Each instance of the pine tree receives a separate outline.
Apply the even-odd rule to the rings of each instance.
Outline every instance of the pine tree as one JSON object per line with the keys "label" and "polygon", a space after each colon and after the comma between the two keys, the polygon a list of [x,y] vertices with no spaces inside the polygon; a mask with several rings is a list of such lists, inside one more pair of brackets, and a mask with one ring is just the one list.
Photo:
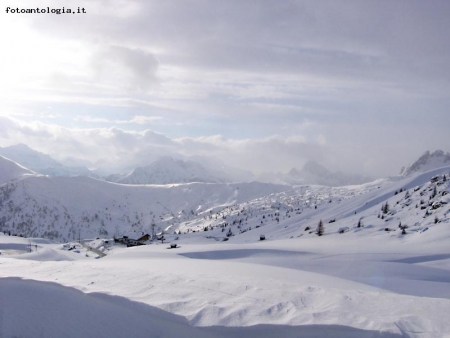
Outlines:
{"label": "pine tree", "polygon": [[324,233],[324,227],[323,222],[321,219],[318,225],[316,230],[316,234],[319,236],[322,236]]}
{"label": "pine tree", "polygon": [[432,195],[431,194],[430,199],[435,198],[437,195],[437,187],[435,184],[434,187]]}
{"label": "pine tree", "polygon": [[385,214],[389,213],[390,209],[388,202],[387,202],[383,205],[382,210],[384,214]]}
{"label": "pine tree", "polygon": [[409,227],[406,225],[402,225],[400,221],[399,226],[399,227],[402,231],[402,235],[406,235],[406,229]]}

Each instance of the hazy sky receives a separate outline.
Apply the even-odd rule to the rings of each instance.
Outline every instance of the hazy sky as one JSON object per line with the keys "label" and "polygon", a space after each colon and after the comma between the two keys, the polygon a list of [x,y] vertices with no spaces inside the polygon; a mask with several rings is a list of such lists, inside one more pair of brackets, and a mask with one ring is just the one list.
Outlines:
{"label": "hazy sky", "polygon": [[[5,0],[0,18],[0,146],[23,143],[60,159],[67,157],[114,162],[152,161],[161,155],[199,156],[216,156],[229,164],[258,172],[274,170],[286,171],[309,160],[316,160],[333,170],[341,170],[378,176],[398,173],[401,166],[414,160],[426,150],[450,150],[450,19],[450,1],[375,0],[371,1],[205,0],[152,1],[148,0],[91,0],[87,1]],[[6,14],[6,8],[63,8],[85,7],[87,14]]]}

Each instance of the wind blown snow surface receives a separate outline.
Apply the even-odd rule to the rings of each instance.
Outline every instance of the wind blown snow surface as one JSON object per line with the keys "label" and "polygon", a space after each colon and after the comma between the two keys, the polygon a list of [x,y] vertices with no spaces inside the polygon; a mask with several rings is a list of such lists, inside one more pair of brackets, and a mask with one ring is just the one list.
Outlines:
{"label": "wind blown snow surface", "polygon": [[[154,242],[145,246],[127,248],[117,245],[107,246],[105,240],[99,239],[83,246],[73,243],[62,244],[43,239],[31,239],[0,235],[0,337],[9,337],[230,337],[450,337],[450,258],[449,185],[448,176],[450,168],[445,167],[407,178],[381,180],[359,186],[332,188],[316,186],[301,186],[213,207],[211,202],[195,216],[172,225],[164,243]],[[323,220],[325,231],[323,237],[314,234],[319,220]],[[89,246],[105,252],[107,257],[100,258]],[[177,244],[177,248],[170,250],[168,242]]]}

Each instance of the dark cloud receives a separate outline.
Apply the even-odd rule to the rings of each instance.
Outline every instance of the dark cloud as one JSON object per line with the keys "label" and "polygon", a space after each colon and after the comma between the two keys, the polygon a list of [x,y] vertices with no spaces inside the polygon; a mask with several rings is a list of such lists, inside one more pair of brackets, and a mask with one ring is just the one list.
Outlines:
{"label": "dark cloud", "polygon": [[[229,71],[262,74],[272,74],[297,75],[299,82],[307,82],[309,77],[331,82],[336,86],[346,84],[361,91],[371,91],[373,86],[387,88],[398,87],[418,91],[424,82],[433,87],[449,87],[450,68],[446,66],[450,55],[450,44],[446,43],[446,34],[450,29],[450,4],[445,1],[426,2],[422,1],[319,1],[206,1],[202,0],[184,1],[148,1],[140,0],[127,3],[135,10],[123,17],[119,6],[112,6],[115,1],[96,1],[89,15],[80,19],[69,18],[62,23],[60,17],[36,18],[33,26],[49,35],[58,35],[62,38],[70,37],[96,45],[100,43],[107,46],[99,53],[93,55],[98,74],[114,73],[115,66],[122,66],[130,71],[130,79],[137,88],[147,88],[158,66],[175,66],[187,69],[192,68],[207,72]],[[102,9],[114,8],[116,12],[102,13]],[[153,49],[157,54],[158,62],[148,51]],[[132,46],[139,46],[145,49],[136,49]]]}

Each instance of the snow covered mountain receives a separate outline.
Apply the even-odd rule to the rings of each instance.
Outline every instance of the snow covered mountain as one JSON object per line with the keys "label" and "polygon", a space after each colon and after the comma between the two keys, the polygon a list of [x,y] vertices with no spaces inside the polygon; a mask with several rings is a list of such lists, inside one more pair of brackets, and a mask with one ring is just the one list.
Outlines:
{"label": "snow covered mountain", "polygon": [[42,176],[28,178],[0,185],[0,231],[8,231],[26,236],[40,236],[64,241],[76,238],[80,234],[84,237],[106,237],[132,230],[149,232],[152,222],[162,230],[177,223],[197,217],[199,213],[204,213],[273,193],[287,190],[291,187],[256,182],[237,184],[197,183],[174,185],[127,185],[111,183],[87,177],[51,177]]}
{"label": "snow covered mountain", "polygon": [[430,151],[426,151],[419,159],[409,166],[403,167],[400,173],[401,176],[408,176],[420,173],[425,172],[432,169],[450,165],[450,153],[445,153],[441,150],[437,150],[431,154]]}
{"label": "snow covered mountain", "polygon": [[128,175],[111,175],[106,179],[109,181],[125,184],[162,184],[185,183],[195,182],[214,183],[221,183],[230,182],[225,173],[217,170],[207,168],[195,161],[187,160],[178,160],[171,157],[163,157],[149,165],[144,167],[139,167],[134,170]]}
{"label": "snow covered mountain", "polygon": [[99,177],[84,166],[65,166],[55,160],[48,155],[32,149],[24,144],[19,144],[17,145],[1,148],[0,146],[0,155],[5,157],[23,166],[41,174],[52,176],[65,176],[69,177],[76,176],[84,176]]}
{"label": "snow covered mountain", "polygon": [[0,155],[0,185],[9,182],[21,179],[22,178],[30,176],[37,176],[38,174]]}
{"label": "snow covered mountain", "polygon": [[48,168],[58,167],[63,166],[48,155],[34,150],[24,144],[18,144],[12,146],[0,148],[0,155],[5,157],[30,169],[37,172],[41,172],[41,170]]}
{"label": "snow covered mountain", "polygon": [[[320,218],[327,222],[338,219],[335,223],[342,226],[355,223],[361,217],[372,217],[377,214],[382,203],[388,201],[394,211],[401,202],[409,208],[404,218],[413,217],[415,223],[423,225],[421,209],[425,207],[429,215],[434,214],[436,205],[440,205],[437,218],[447,220],[448,184],[442,175],[438,184],[434,176],[450,172],[449,167],[434,169],[425,173],[401,178],[384,179],[357,186],[342,187],[277,185],[259,182],[226,184],[206,182],[159,185],[133,185],[117,184],[86,177],[51,177],[39,176],[7,159],[0,158],[0,229],[28,236],[41,236],[62,240],[74,239],[80,232],[85,237],[109,236],[131,230],[150,232],[150,224],[156,224],[160,230],[167,229],[184,233],[209,229],[217,232],[216,236],[223,236],[221,226],[239,226],[232,233],[271,224],[269,234],[274,232],[274,236],[298,236],[296,229],[301,223],[311,226]],[[173,181],[172,177],[185,180],[185,167],[192,169],[190,178],[195,178],[199,173],[208,178],[201,166],[168,158],[158,163],[163,169],[178,165],[182,173],[178,176],[167,176],[167,171],[160,171],[162,176],[150,176],[151,182]],[[290,172],[294,178],[310,169],[323,177],[329,172],[311,164],[302,172]],[[404,210],[386,220],[373,222],[383,226],[389,220],[400,220],[399,216]],[[279,228],[282,221],[286,222],[286,228]],[[428,193],[436,187],[434,197]],[[396,196],[400,191],[403,201]],[[405,190],[410,190],[407,195],[403,196]]]}
{"label": "snow covered mountain", "polygon": [[[289,186],[255,182],[227,184],[219,183],[199,183],[156,185],[128,185],[111,183],[86,177],[26,177],[22,180],[6,183],[0,186],[0,231],[5,230],[29,236],[42,236],[62,240],[74,239],[80,233],[87,237],[105,237],[131,230],[149,232],[152,222],[161,230],[166,229],[183,233],[217,228],[217,236],[223,236],[222,231],[223,226],[234,228],[233,233],[241,232],[249,228],[255,229],[263,225],[271,225],[264,231],[275,236],[298,236],[298,225],[306,224],[312,227],[320,218],[327,222],[334,219],[341,226],[357,223],[359,218],[377,215],[381,204],[388,201],[394,211],[400,202],[407,206],[416,223],[423,225],[421,207],[425,206],[433,215],[434,202],[442,206],[448,203],[448,183],[441,178],[434,197],[427,196],[437,183],[427,183],[435,176],[450,172],[450,168],[446,167],[402,179],[383,179],[358,186],[340,187],[312,186]],[[399,214],[381,222],[379,226],[387,225],[388,220],[399,220]],[[404,197],[401,201],[395,194],[411,189]],[[444,206],[439,218],[447,219],[447,212]],[[287,228],[279,227],[283,220]]]}

